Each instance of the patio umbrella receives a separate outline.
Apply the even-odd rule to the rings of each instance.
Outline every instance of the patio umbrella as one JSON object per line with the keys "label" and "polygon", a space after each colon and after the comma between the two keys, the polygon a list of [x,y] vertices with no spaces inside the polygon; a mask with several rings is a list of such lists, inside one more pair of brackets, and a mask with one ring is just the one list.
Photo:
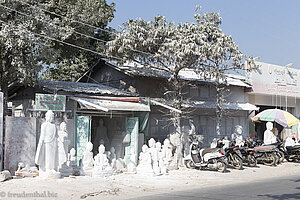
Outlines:
{"label": "patio umbrella", "polygon": [[298,119],[288,112],[278,109],[268,109],[259,113],[251,119],[253,120],[251,121],[269,121],[273,122],[274,121],[281,125],[285,127],[289,127],[298,123],[299,121]]}

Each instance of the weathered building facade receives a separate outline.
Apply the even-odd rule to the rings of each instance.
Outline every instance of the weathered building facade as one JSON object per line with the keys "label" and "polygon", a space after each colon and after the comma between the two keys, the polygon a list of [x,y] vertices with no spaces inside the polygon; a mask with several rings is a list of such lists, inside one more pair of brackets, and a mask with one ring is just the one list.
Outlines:
{"label": "weathered building facade", "polygon": [[[90,83],[81,83],[57,81],[39,81],[36,87],[26,87],[22,85],[15,85],[10,88],[10,116],[6,116],[6,130],[4,140],[4,168],[8,169],[12,172],[16,170],[19,161],[31,166],[35,166],[34,159],[37,143],[39,138],[41,125],[44,121],[44,116],[47,110],[52,110],[55,114],[55,123],[58,129],[61,122],[66,122],[67,126],[68,137],[71,142],[69,146],[69,151],[74,146],[79,163],[87,142],[91,141],[94,145],[93,151],[94,155],[98,152],[98,147],[102,138],[108,152],[112,146],[116,151],[117,157],[128,159],[130,150],[133,147],[137,156],[141,144],[143,143],[143,132],[147,131],[148,118],[150,109],[149,105],[141,103],[139,98],[136,93],[127,92],[114,88],[98,84]],[[123,142],[124,138],[128,133],[130,137],[128,142]]]}
{"label": "weathered building facade", "polygon": [[[260,108],[254,113],[252,113],[251,117],[260,112],[266,109],[272,109],[276,108],[288,111],[289,112],[298,118],[300,118],[300,70],[288,67],[289,66],[280,66],[272,64],[260,62],[256,62],[258,70],[251,71],[246,74],[247,82],[253,86],[247,90],[249,97],[249,102],[255,105]],[[266,122],[255,123],[255,128],[252,128],[251,133],[252,134],[261,139],[263,139],[263,134],[266,127]],[[299,138],[297,125],[287,131],[293,134],[293,137]],[[275,123],[275,127],[277,128],[279,133],[284,129],[281,125]],[[254,127],[254,123],[252,126]]]}
{"label": "weathered building facade", "polygon": [[[221,136],[216,136],[215,131],[216,121],[215,106],[216,90],[211,82],[200,79],[198,75],[191,71],[184,71],[181,75],[182,79],[190,83],[184,90],[184,98],[188,100],[182,105],[191,110],[188,114],[187,118],[192,119],[196,128],[196,133],[204,135],[204,146],[208,146],[214,137],[230,136],[233,132],[236,125],[241,125],[244,130],[244,137],[248,136],[249,112],[258,108],[253,105],[248,103],[248,96],[245,92],[245,88],[252,87],[239,78],[234,77],[228,77],[228,88],[230,91],[227,96],[224,105],[225,111],[222,123]],[[105,60],[99,60],[99,62],[94,66],[79,79],[80,82],[98,83],[123,90],[134,92],[139,94],[139,96],[145,99],[149,98],[151,109],[149,124],[149,130],[145,137],[148,139],[152,137],[159,141],[163,141],[170,133],[174,132],[174,127],[169,122],[170,116],[166,115],[169,111],[166,105],[170,104],[164,100],[164,88],[168,87],[167,82],[168,74],[153,70],[146,69],[142,67],[131,64],[121,66],[113,62]],[[189,126],[188,119],[182,119],[182,126]]]}

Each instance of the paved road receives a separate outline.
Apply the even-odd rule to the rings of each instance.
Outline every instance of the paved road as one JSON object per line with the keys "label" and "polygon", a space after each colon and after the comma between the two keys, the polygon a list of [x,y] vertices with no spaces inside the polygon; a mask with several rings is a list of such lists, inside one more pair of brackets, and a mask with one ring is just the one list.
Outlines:
{"label": "paved road", "polygon": [[154,195],[141,197],[137,198],[133,198],[132,200],[136,199],[149,200],[155,199],[156,200],[171,200],[180,199],[189,200],[204,199],[208,200],[241,199],[272,199],[276,200],[295,199],[300,199],[300,174],[296,177],[289,177],[269,179],[266,181],[258,181],[249,183],[221,186],[213,188],[202,188],[185,191],[174,192],[158,194]]}

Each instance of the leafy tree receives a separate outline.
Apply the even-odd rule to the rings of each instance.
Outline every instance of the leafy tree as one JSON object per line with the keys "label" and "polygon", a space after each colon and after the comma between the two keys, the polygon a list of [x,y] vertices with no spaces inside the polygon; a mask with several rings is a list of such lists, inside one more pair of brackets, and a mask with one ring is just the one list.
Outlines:
{"label": "leafy tree", "polygon": [[[32,85],[41,73],[43,78],[59,80],[71,80],[81,76],[84,71],[93,63],[98,59],[98,56],[90,52],[75,48],[74,46],[66,45],[68,43],[99,52],[103,51],[105,44],[91,37],[101,38],[105,41],[110,39],[111,35],[107,32],[101,30],[104,29],[114,16],[114,3],[108,5],[105,0],[84,0],[80,1],[70,0],[64,0],[60,1],[52,0],[44,0],[40,1],[28,0],[11,0],[0,4],[0,78],[1,76],[0,85],[5,97],[7,97],[7,88],[9,84],[15,81]],[[82,21],[92,25],[87,27]],[[95,28],[100,26],[100,29]]]}
{"label": "leafy tree", "polygon": [[[53,17],[59,17],[61,25],[66,25],[72,27],[72,34],[64,41],[72,44],[104,54],[104,50],[106,42],[112,39],[114,30],[106,25],[113,19],[115,10],[115,4],[111,3],[110,5],[106,3],[106,0],[83,0],[79,1],[75,0],[65,0],[61,1],[51,0],[46,3],[43,3],[39,6],[56,13],[57,15],[49,14]],[[99,55],[88,51],[82,51],[81,49],[77,49],[71,46],[63,45],[59,43],[55,43],[54,49],[58,50],[60,57],[55,61],[54,65],[49,65],[47,70],[43,74],[43,79],[49,79],[69,81],[77,79],[95,63],[99,59]],[[84,22],[87,24],[79,23],[78,22]],[[89,27],[85,24],[91,25]]]}
{"label": "leafy tree", "polygon": [[[114,56],[124,59],[118,62],[134,61],[141,64],[148,68],[166,72],[171,76],[168,80],[170,91],[173,95],[170,99],[171,105],[177,109],[182,110],[185,99],[182,90],[185,84],[179,74],[183,70],[189,69],[201,74],[204,79],[209,79],[213,82],[217,89],[216,102],[216,108],[217,122],[216,131],[219,136],[222,113],[222,108],[224,85],[226,86],[226,76],[225,71],[244,70],[244,64],[247,59],[245,55],[240,52],[237,45],[233,42],[232,38],[224,33],[220,28],[221,20],[219,13],[212,12],[202,14],[196,13],[194,16],[196,21],[192,23],[181,23],[177,25],[168,21],[162,16],[155,17],[153,21],[146,21],[142,19],[130,20],[122,25],[122,30],[113,41],[108,42],[107,55]],[[181,128],[180,121],[182,114],[171,111],[176,129],[178,134],[181,134]],[[251,63],[251,59],[247,61]]]}

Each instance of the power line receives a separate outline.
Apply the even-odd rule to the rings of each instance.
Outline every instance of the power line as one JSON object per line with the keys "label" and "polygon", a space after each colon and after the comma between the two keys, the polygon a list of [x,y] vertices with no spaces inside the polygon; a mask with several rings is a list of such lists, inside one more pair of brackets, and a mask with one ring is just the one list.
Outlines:
{"label": "power line", "polygon": [[[64,16],[51,11],[41,8],[37,6],[35,6],[39,9],[45,12],[47,12],[54,15],[64,18],[70,21],[78,23],[84,25],[88,26],[92,28],[99,29],[108,33],[112,33],[113,34],[118,35],[118,33],[115,33],[111,31],[109,31],[105,29],[98,27],[88,24],[87,23],[72,19],[69,18]],[[27,5],[31,7],[33,7],[33,6],[25,2],[20,0],[15,0],[23,4]]]}
{"label": "power line", "polygon": [[[43,20],[39,19],[35,17],[22,12],[18,11],[15,9],[5,6],[0,4],[0,7],[2,7],[8,10],[15,11],[15,12],[25,16],[28,17],[32,18],[38,21],[40,21],[44,23],[46,22]],[[108,41],[106,41],[102,40],[88,35],[72,30],[75,33],[89,38],[97,40],[104,43]],[[63,28],[64,29],[68,31],[69,30],[65,27],[61,27],[55,24],[53,24],[57,27]],[[47,22],[46,23],[50,24],[51,23]]]}
{"label": "power line", "polygon": [[[108,56],[99,52],[91,50],[92,49],[89,49],[82,47],[66,42],[60,40],[44,35],[32,32],[28,30],[25,30],[28,32],[38,36],[41,37],[54,41],[67,45],[73,47],[77,48],[81,50],[87,51],[101,56],[112,58],[119,60],[123,60],[120,58],[119,58],[112,56]],[[0,19],[0,21],[8,25],[9,25],[8,23]]]}
{"label": "power line", "polygon": [[[72,19],[56,13],[39,7],[37,5],[36,7],[29,4],[20,0],[15,0],[32,8],[36,8],[45,12],[47,12],[51,14],[55,15],[70,21],[80,23],[80,24],[88,26],[92,28],[99,29],[108,33],[111,33],[117,35],[119,34],[105,29],[88,24],[77,20]],[[131,48],[125,47],[126,48],[136,52],[142,53],[154,56],[154,54],[150,53],[135,49]],[[90,36],[87,36],[96,39],[98,39]],[[122,46],[120,45],[115,45],[120,47]],[[103,40],[102,40],[104,42],[108,42]],[[81,33],[80,33],[78,34],[83,34]],[[75,30],[74,32],[76,32]]]}

